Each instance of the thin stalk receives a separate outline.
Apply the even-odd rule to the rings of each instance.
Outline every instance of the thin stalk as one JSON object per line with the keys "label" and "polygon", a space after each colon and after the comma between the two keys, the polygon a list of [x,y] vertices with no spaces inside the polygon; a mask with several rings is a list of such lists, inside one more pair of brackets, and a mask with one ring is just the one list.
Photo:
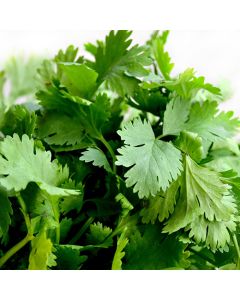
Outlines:
{"label": "thin stalk", "polygon": [[18,193],[17,198],[20,205],[20,208],[24,218],[27,229],[28,234],[32,234],[32,231],[30,218],[27,212],[26,204],[25,203],[20,193]]}
{"label": "thin stalk", "polygon": [[216,269],[215,261],[201,253],[191,248],[190,247],[190,251],[201,258],[209,263]]}
{"label": "thin stalk", "polygon": [[112,168],[114,174],[116,174],[116,167],[115,163],[116,161],[116,157],[113,150],[111,146],[105,139],[102,135],[100,138],[100,140],[105,146],[109,152],[112,158],[113,163]]}
{"label": "thin stalk", "polygon": [[83,234],[88,228],[93,221],[95,219],[92,217],[90,217],[84,224],[74,237],[70,240],[69,244],[75,244],[80,238]]}
{"label": "thin stalk", "polygon": [[59,215],[58,207],[55,206],[58,206],[58,203],[54,203],[54,199],[52,202],[51,200],[52,210],[53,208],[54,217],[57,222],[56,231],[56,243],[59,244],[60,242],[60,230]]}
{"label": "thin stalk", "polygon": [[233,240],[234,246],[236,250],[238,259],[237,260],[237,269],[240,270],[240,250],[236,235],[235,234],[232,236]]}
{"label": "thin stalk", "polygon": [[162,135],[157,136],[157,138],[155,139],[160,139],[168,135],[160,134]]}
{"label": "thin stalk", "polygon": [[34,236],[29,234],[27,234],[27,236],[18,243],[15,245],[4,254],[5,255],[0,258],[0,268],[14,255],[21,249],[30,241],[34,238]]}
{"label": "thin stalk", "polygon": [[27,230],[27,234],[25,238],[23,238],[20,242],[15,245],[4,254],[0,259],[0,267],[1,269],[2,265],[6,263],[8,259],[9,259],[21,249],[30,241],[34,238],[32,231],[30,218],[27,212],[26,204],[25,203],[19,192],[17,195],[17,197],[20,207],[20,209],[23,215],[25,222]]}

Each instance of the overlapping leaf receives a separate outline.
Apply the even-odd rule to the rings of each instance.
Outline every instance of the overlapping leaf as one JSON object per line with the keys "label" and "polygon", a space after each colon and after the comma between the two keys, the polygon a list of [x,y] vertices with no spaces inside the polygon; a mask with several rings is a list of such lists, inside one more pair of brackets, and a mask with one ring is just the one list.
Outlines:
{"label": "overlapping leaf", "polygon": [[150,195],[155,196],[159,192],[161,188],[165,191],[172,181],[175,180],[180,173],[182,168],[181,161],[181,153],[172,144],[161,141],[155,138],[154,133],[149,123],[143,122],[139,119],[135,119],[132,123],[127,124],[122,130],[118,132],[122,139],[124,139],[125,145],[117,151],[122,155],[117,157],[116,165],[122,165],[126,167],[132,167],[125,174],[127,186],[134,186],[133,191],[138,192],[139,198],[147,197]]}

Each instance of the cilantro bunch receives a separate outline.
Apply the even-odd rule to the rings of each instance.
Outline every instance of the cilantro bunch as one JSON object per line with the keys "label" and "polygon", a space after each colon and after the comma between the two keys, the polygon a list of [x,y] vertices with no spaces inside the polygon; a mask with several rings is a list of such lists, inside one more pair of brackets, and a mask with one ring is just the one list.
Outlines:
{"label": "cilantro bunch", "polygon": [[[77,47],[69,46],[65,51],[60,50],[54,58],[41,61],[33,60],[11,64],[0,75],[0,269],[28,269],[32,270],[61,269],[240,269],[239,230],[240,170],[240,152],[235,137],[239,130],[240,122],[231,112],[223,112],[218,109],[219,102],[223,101],[221,90],[197,76],[194,70],[190,68],[177,75],[172,75],[174,65],[165,47],[169,32],[154,32],[145,45],[132,45],[131,31],[109,32],[104,41],[85,44],[85,50],[91,55],[79,56]],[[6,81],[10,82],[11,92],[6,96]],[[20,105],[19,96],[26,99]]]}

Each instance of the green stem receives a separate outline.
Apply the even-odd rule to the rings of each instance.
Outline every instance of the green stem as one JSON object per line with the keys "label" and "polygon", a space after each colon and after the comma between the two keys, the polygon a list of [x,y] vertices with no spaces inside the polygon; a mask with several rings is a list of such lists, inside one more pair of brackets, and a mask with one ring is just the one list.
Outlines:
{"label": "green stem", "polygon": [[232,236],[234,245],[236,250],[238,259],[237,260],[237,269],[240,270],[240,250],[236,235],[235,234]]}
{"label": "green stem", "polygon": [[80,238],[83,234],[88,228],[93,221],[95,219],[92,217],[90,217],[84,224],[74,237],[70,240],[69,244],[75,244]]}
{"label": "green stem", "polygon": [[25,203],[20,193],[18,193],[17,198],[21,208],[21,211],[23,215],[27,229],[28,234],[31,234],[32,236],[32,231],[30,218],[27,212],[27,208]]}
{"label": "green stem", "polygon": [[116,167],[115,163],[116,161],[116,157],[113,150],[111,146],[105,139],[102,135],[100,138],[100,140],[105,146],[109,152],[112,158],[113,163],[112,170],[113,168],[113,173],[116,174]]}
{"label": "green stem", "polygon": [[201,258],[209,263],[216,269],[215,261],[201,253],[197,251],[192,248],[190,248],[190,251]]}
{"label": "green stem", "polygon": [[31,221],[29,216],[27,212],[27,208],[25,203],[19,192],[17,195],[16,194],[20,207],[20,209],[23,215],[25,222],[27,230],[27,234],[25,238],[23,239],[9,250],[0,258],[0,267],[7,262],[8,259],[10,258],[22,248],[30,241],[34,238],[32,231],[31,225]]}
{"label": "green stem", "polygon": [[158,136],[157,135],[156,139],[160,139],[168,135],[162,134]]}
{"label": "green stem", "polygon": [[59,217],[58,202],[56,203],[54,203],[54,199],[52,202],[51,200],[51,203],[53,211],[54,217],[57,223],[56,230],[56,243],[59,244],[60,242],[60,228]]}
{"label": "green stem", "polygon": [[27,234],[27,236],[14,246],[5,253],[0,259],[0,269],[7,261],[8,260],[21,249],[30,241],[34,238],[34,236],[29,234]]}

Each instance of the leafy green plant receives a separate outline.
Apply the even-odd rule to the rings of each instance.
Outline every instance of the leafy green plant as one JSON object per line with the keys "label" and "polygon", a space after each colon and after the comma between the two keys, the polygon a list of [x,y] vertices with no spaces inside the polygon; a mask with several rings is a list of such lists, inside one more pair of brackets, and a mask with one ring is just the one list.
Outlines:
{"label": "leafy green plant", "polygon": [[[20,73],[9,71],[9,66],[0,75],[0,137],[0,269],[58,269],[124,269],[240,269],[239,230],[240,168],[240,152],[235,137],[239,130],[240,120],[234,117],[232,112],[223,112],[218,109],[218,102],[223,100],[220,89],[205,81],[205,77],[197,76],[192,67],[177,75],[172,75],[174,65],[165,47],[169,31],[155,32],[144,46],[132,45],[131,31],[111,31],[104,41],[98,41],[94,44],[86,44],[85,49],[93,59],[78,56],[78,49],[73,46],[61,51],[52,59],[44,60],[35,72],[32,62],[22,67]],[[15,100],[6,99],[5,84],[8,75],[12,82],[12,90],[21,91],[9,95],[35,95],[34,101],[17,104]],[[21,76],[34,73],[35,83],[25,82]]]}

